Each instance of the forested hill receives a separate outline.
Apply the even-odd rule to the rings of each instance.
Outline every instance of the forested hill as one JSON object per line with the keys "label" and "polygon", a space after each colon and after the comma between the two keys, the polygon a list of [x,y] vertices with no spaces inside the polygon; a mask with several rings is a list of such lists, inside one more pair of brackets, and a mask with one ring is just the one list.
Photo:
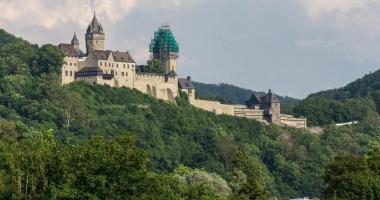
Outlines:
{"label": "forested hill", "polygon": [[[106,86],[93,86],[80,81],[66,86],[59,85],[59,75],[63,60],[62,53],[52,45],[36,46],[3,32],[0,36],[5,38],[0,46],[0,199],[166,199],[171,200],[232,199],[286,199],[307,196],[315,197],[334,196],[340,199],[348,199],[343,194],[350,194],[353,199],[359,199],[365,195],[377,198],[378,189],[380,184],[377,165],[368,164],[372,169],[362,168],[364,174],[355,175],[348,170],[341,174],[332,167],[340,164],[339,160],[331,166],[332,175],[337,178],[329,180],[325,173],[325,168],[336,155],[343,153],[358,154],[367,160],[366,153],[374,158],[367,163],[375,161],[380,155],[380,151],[368,150],[370,142],[380,137],[380,121],[373,119],[364,120],[355,126],[343,127],[330,126],[326,128],[323,135],[314,135],[306,130],[281,127],[272,124],[268,125],[252,120],[227,116],[218,116],[191,106],[186,96],[182,94],[177,100],[177,105],[172,104],[152,98],[138,91],[127,88],[113,88]],[[355,185],[352,191],[344,185]]]}
{"label": "forested hill", "polygon": [[[264,92],[255,92],[251,90],[242,88],[229,84],[222,83],[220,84],[208,84],[197,82],[193,82],[196,88],[196,92],[199,98],[204,99],[213,99],[228,103],[232,103],[244,105],[247,100],[255,93],[264,94]],[[288,113],[289,107],[299,102],[300,100],[291,97],[285,96],[278,96],[281,102],[283,112]]]}
{"label": "forested hill", "polygon": [[0,30],[0,45],[2,46],[7,44],[16,42],[17,41],[22,41],[22,39],[20,38],[18,38],[13,35],[6,32],[5,30],[1,29]]}
{"label": "forested hill", "polygon": [[306,116],[311,124],[316,125],[323,125],[331,123],[335,123],[353,121],[362,120],[368,117],[378,114],[380,110],[380,70],[369,74],[341,88],[318,92],[310,95],[304,100],[296,106],[294,107],[293,112],[297,115],[301,115]]}
{"label": "forested hill", "polygon": [[310,98],[315,97],[323,97],[338,100],[344,100],[352,98],[358,98],[372,96],[378,96],[378,93],[380,93],[380,70],[375,71],[375,72],[368,74],[361,78],[341,88],[331,90],[323,91],[309,95]]}

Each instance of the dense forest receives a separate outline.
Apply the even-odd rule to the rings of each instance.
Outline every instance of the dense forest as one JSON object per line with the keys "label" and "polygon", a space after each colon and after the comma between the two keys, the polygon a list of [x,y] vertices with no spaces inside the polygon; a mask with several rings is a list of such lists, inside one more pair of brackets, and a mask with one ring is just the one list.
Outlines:
{"label": "dense forest", "polygon": [[338,123],[362,120],[370,115],[377,114],[380,112],[380,70],[369,74],[341,88],[315,93],[310,95],[303,101],[292,108],[294,114],[298,116],[302,115],[307,117],[310,125],[317,125],[319,126],[331,123]]}
{"label": "dense forest", "polygon": [[[369,113],[357,125],[340,127],[327,125],[322,135],[313,134],[306,130],[269,125],[251,120],[226,116],[220,116],[192,107],[183,93],[174,104],[154,99],[133,89],[125,88],[111,88],[107,86],[92,86],[80,81],[66,86],[59,86],[59,75],[62,62],[62,53],[52,45],[37,46],[1,31],[0,38],[0,199],[268,199],[275,198],[284,199],[305,196],[335,199],[355,199],[364,194],[360,187],[369,189],[372,200],[379,196],[375,191],[379,185],[379,171],[374,162],[380,155],[375,142],[380,135],[380,121]],[[349,155],[358,160],[365,160],[365,165],[350,173],[352,179],[339,178],[333,167],[340,167],[339,156]],[[367,185],[358,178],[363,172],[371,182]],[[339,183],[342,187],[332,188],[334,183]],[[346,187],[351,184],[358,184],[358,187]]]}

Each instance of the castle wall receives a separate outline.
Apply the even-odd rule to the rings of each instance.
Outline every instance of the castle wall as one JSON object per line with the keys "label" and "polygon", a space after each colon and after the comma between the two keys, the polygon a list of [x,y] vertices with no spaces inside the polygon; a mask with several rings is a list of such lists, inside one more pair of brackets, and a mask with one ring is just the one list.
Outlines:
{"label": "castle wall", "polygon": [[115,87],[128,87],[133,88],[134,81],[135,77],[135,65],[134,63],[116,62],[112,60],[114,59],[111,59],[107,61],[103,60],[99,60],[97,64],[102,70],[104,74],[114,74],[115,83]]}
{"label": "castle wall", "polygon": [[61,70],[61,81],[62,85],[68,84],[75,81],[75,74],[78,70],[79,62],[79,58],[75,57],[64,57],[64,63]]}
{"label": "castle wall", "polygon": [[189,99],[195,99],[195,89],[181,89],[181,91],[187,94]]}
{"label": "castle wall", "polygon": [[284,125],[297,128],[307,128],[307,119],[305,118],[297,118],[291,115],[289,115],[281,114],[280,121],[282,125]]}
{"label": "castle wall", "polygon": [[247,106],[241,105],[236,105],[235,107],[234,114],[235,116],[240,117],[244,117],[249,119],[253,119],[259,121],[265,121],[264,118],[264,110],[256,109],[252,109],[245,107]]}
{"label": "castle wall", "polygon": [[214,112],[214,113],[219,115],[224,114],[228,115],[235,116],[235,105],[226,105],[216,101],[211,101],[195,99],[190,99],[190,103],[195,106],[199,108],[203,109],[207,111]]}
{"label": "castle wall", "polygon": [[175,97],[179,96],[178,95],[178,81],[177,77],[167,77],[154,74],[135,74],[135,79],[133,84],[133,88],[135,88],[140,91],[158,99],[167,100],[165,101],[175,102]]}

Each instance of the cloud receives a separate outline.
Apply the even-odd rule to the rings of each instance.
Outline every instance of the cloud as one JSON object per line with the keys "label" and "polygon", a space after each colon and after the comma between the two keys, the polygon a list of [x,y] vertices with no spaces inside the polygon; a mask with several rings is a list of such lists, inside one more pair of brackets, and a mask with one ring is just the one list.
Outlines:
{"label": "cloud", "polygon": [[333,15],[338,16],[338,15],[343,16],[348,16],[354,13],[359,13],[370,10],[375,4],[380,5],[380,2],[377,0],[296,0],[305,7],[308,15],[314,20],[319,20],[324,17]]}
{"label": "cloud", "polygon": [[102,17],[106,17],[109,23],[115,23],[126,17],[137,4],[143,7],[161,8],[168,9],[181,7],[200,1],[198,0],[53,0],[4,0],[0,0],[0,10],[3,12],[0,16],[0,24],[6,27],[18,23],[18,24],[22,23],[23,26],[40,27],[47,29],[54,29],[65,24],[74,24],[83,27],[87,26],[92,17],[92,11],[95,9],[98,15]]}
{"label": "cloud", "polygon": [[93,5],[94,5],[98,13],[107,17],[110,22],[116,22],[126,16],[135,4],[135,0],[92,0],[94,1],[86,0],[57,0],[53,1],[49,0],[0,0],[0,9],[2,13],[0,16],[0,23],[7,26],[17,23],[21,23],[25,26],[40,27],[47,29],[53,29],[63,24],[72,23],[83,27],[87,25],[92,16]]}

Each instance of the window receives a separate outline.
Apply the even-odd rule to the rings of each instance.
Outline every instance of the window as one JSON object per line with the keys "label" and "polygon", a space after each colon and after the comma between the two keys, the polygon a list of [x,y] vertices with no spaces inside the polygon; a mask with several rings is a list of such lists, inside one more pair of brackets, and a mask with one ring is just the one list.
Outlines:
{"label": "window", "polygon": [[72,66],[72,63],[70,61],[70,66]]}
{"label": "window", "polygon": [[120,65],[116,64],[116,68],[120,67],[118,66]]}
{"label": "window", "polygon": [[72,71],[70,71],[70,76],[72,76]]}
{"label": "window", "polygon": [[102,66],[102,62],[100,62],[100,66]]}
{"label": "window", "polygon": [[74,66],[77,66],[76,62],[75,64],[74,62]]}
{"label": "window", "polygon": [[121,73],[123,77],[125,75],[123,71],[122,73]]}
{"label": "window", "polygon": [[128,76],[128,73],[126,71],[126,76]]}
{"label": "window", "polygon": [[108,66],[111,67],[111,63],[108,63]]}
{"label": "window", "polygon": [[128,70],[130,67],[128,63],[128,65]]}
{"label": "window", "polygon": [[127,65],[123,64],[123,68],[127,67],[125,66]]}
{"label": "window", "polygon": [[65,74],[67,77],[68,75],[68,71],[66,69]]}

